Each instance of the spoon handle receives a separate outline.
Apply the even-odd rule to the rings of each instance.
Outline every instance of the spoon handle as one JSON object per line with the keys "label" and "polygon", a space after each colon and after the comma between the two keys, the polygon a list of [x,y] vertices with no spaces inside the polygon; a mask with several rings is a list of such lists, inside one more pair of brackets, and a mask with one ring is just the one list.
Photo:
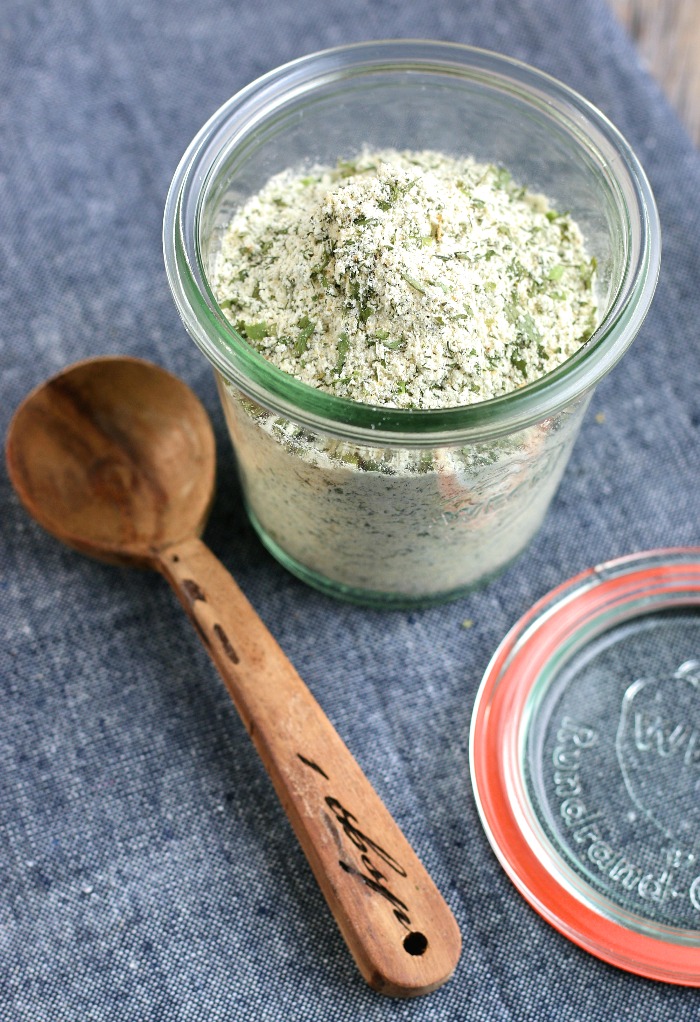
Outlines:
{"label": "spoon handle", "polygon": [[394,997],[416,996],[436,989],[451,977],[460,955],[461,939],[454,917],[417,856],[297,672],[225,568],[198,538],[167,547],[160,555],[159,569],[172,585],[224,681],[243,722],[258,751],[343,936],[365,980],[375,990]]}

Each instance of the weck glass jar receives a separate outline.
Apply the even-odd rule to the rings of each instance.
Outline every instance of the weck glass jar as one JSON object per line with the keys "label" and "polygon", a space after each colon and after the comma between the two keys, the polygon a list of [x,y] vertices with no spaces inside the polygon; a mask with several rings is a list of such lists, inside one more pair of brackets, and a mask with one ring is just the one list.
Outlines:
{"label": "weck glass jar", "polygon": [[[165,262],[170,286],[185,327],[214,368],[250,518],[263,543],[282,564],[307,582],[335,596],[378,607],[415,607],[456,597],[494,576],[520,554],[539,528],[562,475],[594,387],[622,356],[641,326],[655,289],[660,257],[659,223],[653,196],[637,157],[610,122],[583,98],[539,71],[497,54],[453,44],[408,40],[357,44],[304,57],[262,77],[229,100],[196,135],[176,171],[166,203],[164,227]],[[211,285],[214,262],[232,213],[279,171],[332,165],[365,149],[432,150],[504,166],[521,185],[546,195],[556,209],[568,211],[583,231],[588,251],[595,257],[599,325],[588,342],[571,358],[538,380],[500,397],[461,407],[421,410],[382,407],[346,400],[307,385],[276,368],[239,335],[218,306]]]}

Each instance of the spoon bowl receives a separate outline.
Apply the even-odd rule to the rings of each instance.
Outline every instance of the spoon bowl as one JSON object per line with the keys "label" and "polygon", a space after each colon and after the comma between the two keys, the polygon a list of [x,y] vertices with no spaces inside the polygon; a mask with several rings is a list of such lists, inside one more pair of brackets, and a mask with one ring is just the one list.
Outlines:
{"label": "spoon bowl", "polygon": [[169,581],[221,676],[263,762],[343,936],[364,978],[375,990],[391,996],[416,996],[438,988],[451,976],[460,954],[461,938],[455,919],[420,861],[301,678],[229,574],[200,538],[214,492],[215,450],[212,429],[202,405],[182,382],[152,364],[137,359],[110,357],[76,363],[31,393],[17,410],[7,437],[7,461],[10,477],[28,512],[50,533],[77,550],[108,562],[154,568]]}
{"label": "spoon bowl", "polygon": [[31,393],[16,412],[7,438],[7,462],[11,480],[26,509],[45,529],[74,549],[109,563],[151,566],[158,550],[202,531],[213,499],[215,483],[215,440],[209,419],[199,400],[181,380],[147,361],[124,357],[103,357],[80,362],[64,370]]}

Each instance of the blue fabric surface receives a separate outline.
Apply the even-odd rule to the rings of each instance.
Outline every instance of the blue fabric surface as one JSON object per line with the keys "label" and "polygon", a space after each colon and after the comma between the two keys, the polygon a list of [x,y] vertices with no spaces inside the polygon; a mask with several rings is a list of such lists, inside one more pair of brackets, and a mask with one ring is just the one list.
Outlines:
{"label": "blue fabric surface", "polygon": [[[598,961],[557,934],[517,894],[488,847],[471,793],[468,764],[468,718],[488,658],[509,627],[546,590],[593,563],[638,549],[698,543],[700,394],[700,159],[604,3],[575,0],[443,0],[438,4],[321,0],[302,3],[209,0],[5,0],[0,28],[0,326],[2,434],[24,393],[67,363],[95,354],[122,352],[148,357],[187,379],[210,410],[219,442],[220,488],[205,539],[234,575],[320,701],[446,896],[464,933],[464,952],[453,980],[431,996],[410,1002],[384,999],[369,990],[359,976],[224,688],[167,587],[158,576],[99,565],[63,548],[28,519],[0,472],[0,1022],[323,1020],[558,1020],[696,1020],[698,992],[637,978]],[[664,236],[663,271],[652,311],[628,355],[598,389],[553,508],[529,552],[494,584],[454,604],[420,612],[383,614],[334,603],[291,577],[263,551],[244,516],[210,369],[182,329],[165,280],[160,239],[163,202],[175,166],[194,133],[222,102],[260,73],[306,52],[345,42],[392,36],[433,37],[503,50],[563,79],[606,112],[637,150],[656,192]]]}

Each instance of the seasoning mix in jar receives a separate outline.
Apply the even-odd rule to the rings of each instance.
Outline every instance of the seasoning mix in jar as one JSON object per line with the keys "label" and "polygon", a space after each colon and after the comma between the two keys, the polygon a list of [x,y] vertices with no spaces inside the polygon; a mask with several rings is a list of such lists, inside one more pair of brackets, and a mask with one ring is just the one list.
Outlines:
{"label": "seasoning mix in jar", "polygon": [[266,547],[297,576],[332,594],[379,607],[422,605],[460,595],[500,571],[522,551],[539,527],[557,487],[594,386],[621,356],[638,331],[654,292],[659,258],[658,223],[650,188],[632,151],[602,115],[570,90],[531,68],[491,53],[448,44],[407,41],[363,44],[317,54],[274,71],[235,96],[203,128],[180,163],[169,193],[164,232],[166,266],[173,294],[187,328],[215,369],[250,517]]}

